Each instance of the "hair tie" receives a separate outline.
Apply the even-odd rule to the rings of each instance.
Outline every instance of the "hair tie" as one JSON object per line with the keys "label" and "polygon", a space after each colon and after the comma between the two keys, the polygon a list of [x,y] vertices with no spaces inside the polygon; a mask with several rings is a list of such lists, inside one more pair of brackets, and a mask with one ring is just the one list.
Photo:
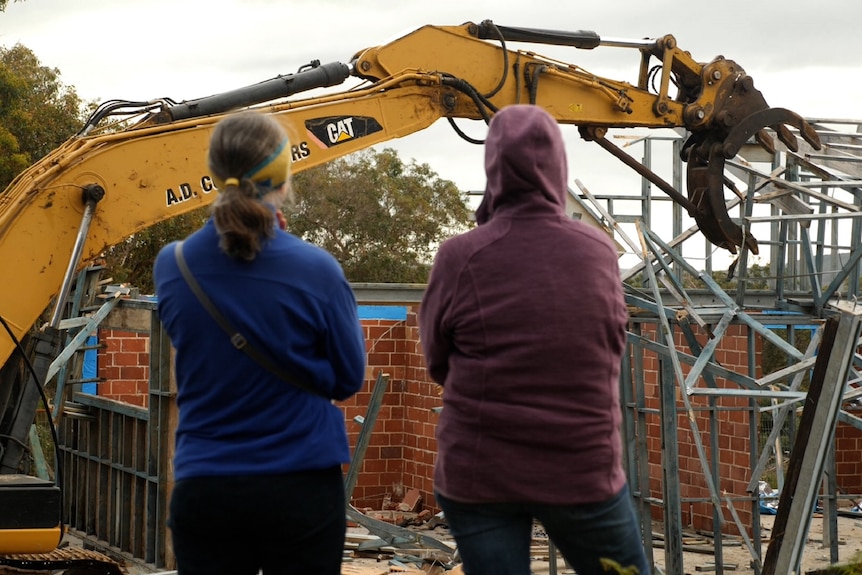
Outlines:
{"label": "hair tie", "polygon": [[230,186],[234,186],[239,187],[240,185],[240,181],[239,179],[234,177],[229,177],[231,178],[227,178],[224,182],[225,187]]}

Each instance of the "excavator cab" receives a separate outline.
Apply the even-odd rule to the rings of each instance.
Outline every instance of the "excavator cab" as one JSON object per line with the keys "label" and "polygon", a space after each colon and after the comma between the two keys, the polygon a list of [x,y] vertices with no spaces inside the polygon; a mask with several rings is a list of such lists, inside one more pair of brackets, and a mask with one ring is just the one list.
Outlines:
{"label": "excavator cab", "polygon": [[62,498],[59,486],[53,482],[22,474],[0,474],[0,509],[4,509],[0,516],[0,554],[28,554],[49,553],[57,547],[63,536],[61,517]]}

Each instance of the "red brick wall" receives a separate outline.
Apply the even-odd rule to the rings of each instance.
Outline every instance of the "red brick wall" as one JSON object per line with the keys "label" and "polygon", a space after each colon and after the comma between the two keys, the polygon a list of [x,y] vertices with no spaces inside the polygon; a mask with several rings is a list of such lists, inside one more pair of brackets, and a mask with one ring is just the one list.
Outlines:
{"label": "red brick wall", "polygon": [[99,329],[99,341],[105,344],[104,349],[99,349],[97,361],[97,375],[100,379],[97,388],[98,395],[140,406],[146,407],[148,403],[149,373],[149,335],[145,333],[136,333],[105,329]]}
{"label": "red brick wall", "polygon": [[381,509],[386,498],[399,501],[408,489],[416,489],[421,493],[424,507],[438,512],[433,497],[433,470],[436,452],[435,432],[437,415],[435,408],[441,407],[440,388],[428,380],[421,354],[415,310],[410,310],[405,321],[381,320],[364,320],[368,358],[366,383],[362,391],[349,400],[341,403],[345,413],[351,449],[356,445],[362,426],[354,420],[357,415],[365,417],[378,374],[382,372],[389,375],[389,384],[376,420],[353,494],[353,504],[360,508],[367,507]]}
{"label": "red brick wall", "polygon": [[427,507],[437,511],[436,504],[433,498],[433,470],[436,459],[437,445],[435,433],[439,410],[442,406],[442,388],[431,382],[426,370],[419,341],[418,324],[415,310],[411,310],[407,317],[405,329],[406,338],[409,343],[406,355],[407,364],[407,384],[403,395],[406,412],[405,439],[405,458],[408,463],[405,469],[405,485],[417,489],[422,495]]}
{"label": "red brick wall", "polygon": [[[376,377],[381,371],[389,375],[389,382],[353,494],[353,504],[360,508],[382,509],[385,500],[399,501],[409,488],[419,490],[425,507],[436,513],[438,509],[433,498],[433,470],[436,453],[435,432],[438,408],[442,405],[439,387],[428,381],[421,353],[415,309],[409,309],[405,320],[363,320],[368,354],[368,364],[365,386],[356,396],[340,404],[344,411],[351,448],[355,447],[362,427],[354,418],[366,415]],[[721,497],[745,497],[751,466],[750,454],[749,399],[724,396],[717,398],[719,483],[717,487]],[[99,394],[145,406],[148,369],[148,339],[143,335],[104,331],[100,334],[107,347],[99,356],[99,375],[107,380],[99,386]],[[644,355],[644,379],[650,476],[649,495],[662,498],[663,466],[661,456],[661,422],[659,418],[658,355],[646,351]],[[709,494],[686,412],[682,410],[677,416],[679,463],[679,482],[682,498],[708,498]],[[862,432],[841,423],[837,430],[838,483],[845,492],[862,493]],[[731,326],[722,340],[722,348],[715,353],[718,362],[732,371],[746,373],[748,362],[746,330],[745,326]],[[689,397],[707,461],[712,461],[708,398],[694,395]],[[707,503],[683,503],[683,524],[700,529],[712,529],[712,507]],[[749,503],[733,503],[744,525],[750,525],[752,516]],[[728,532],[736,532],[732,517],[722,501]],[[678,350],[690,352],[678,334],[674,341]],[[737,385],[718,378],[718,387],[736,389]],[[705,333],[695,332],[702,346],[709,341]],[[677,393],[677,408],[684,407],[681,394]],[[654,333],[645,328],[644,337],[655,338]],[[762,353],[759,337],[755,354]],[[655,507],[656,517],[660,518],[661,510]],[[690,372],[683,363],[683,374]]]}
{"label": "red brick wall", "polygon": [[[840,496],[841,493],[858,494],[862,493],[862,431],[848,424],[839,422],[836,429],[835,447],[836,475]],[[862,409],[856,408],[854,413],[857,417],[862,416]]]}
{"label": "red brick wall", "polygon": [[[402,402],[402,393],[404,382],[404,352],[405,342],[403,322],[388,320],[364,320],[363,325],[365,332],[367,354],[366,382],[362,390],[353,397],[339,405],[345,410],[346,423],[351,449],[355,449],[363,424],[374,425],[354,490],[354,505],[382,509],[384,498],[403,493],[403,480],[404,460],[403,456],[405,411]],[[377,377],[381,371],[389,375],[389,381],[376,420],[358,424],[355,420],[357,416],[366,417]]]}

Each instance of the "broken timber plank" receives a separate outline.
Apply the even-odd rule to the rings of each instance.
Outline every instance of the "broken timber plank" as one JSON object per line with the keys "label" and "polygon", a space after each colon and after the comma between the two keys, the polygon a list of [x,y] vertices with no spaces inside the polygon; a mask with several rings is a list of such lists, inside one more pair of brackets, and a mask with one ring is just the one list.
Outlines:
{"label": "broken timber plank", "polygon": [[341,575],[390,575],[390,570],[388,564],[369,564],[349,563],[347,564],[343,564],[341,570]]}

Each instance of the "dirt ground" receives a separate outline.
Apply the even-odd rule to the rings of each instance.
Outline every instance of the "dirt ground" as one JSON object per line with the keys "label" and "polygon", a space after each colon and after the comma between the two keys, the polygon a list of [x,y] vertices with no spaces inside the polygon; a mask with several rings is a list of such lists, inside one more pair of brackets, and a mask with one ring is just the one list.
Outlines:
{"label": "dirt ground", "polygon": [[[801,574],[813,572],[831,565],[829,547],[824,547],[822,537],[824,522],[822,516],[816,515],[812,520],[808,541],[802,556]],[[742,537],[726,537],[722,544],[724,572],[742,575],[755,574],[752,564],[752,554]],[[845,563],[862,551],[862,518],[838,517],[838,563]],[[685,540],[686,547],[699,550],[683,552],[683,568],[686,575],[715,571],[715,555],[708,550],[712,547],[712,541],[704,536]],[[532,570],[534,575],[545,575],[551,572],[545,540],[534,538]],[[775,516],[763,515],[761,519],[761,532],[763,540],[760,558],[765,558]],[[654,540],[653,553],[657,568],[655,574],[666,573],[664,552],[659,536]],[[380,561],[358,558],[346,564],[353,566],[342,572],[348,575],[359,574],[361,566],[380,565]],[[557,559],[557,571],[558,575],[568,575],[576,573],[567,567],[561,557]],[[445,529],[438,528],[428,534],[441,539],[449,539]],[[393,566],[390,571],[381,571],[385,573],[414,573],[414,571],[400,571]],[[656,532],[660,533],[662,527],[658,524]],[[380,560],[386,561],[386,555],[381,555]],[[437,574],[442,571],[430,571]]]}
{"label": "dirt ground", "polygon": [[[807,543],[802,556],[801,573],[804,574],[823,569],[831,565],[829,547],[824,547],[822,537],[824,522],[821,516],[815,516],[812,522]],[[724,572],[742,575],[755,574],[751,552],[742,537],[726,537],[722,544]],[[862,519],[856,518],[838,517],[838,563],[845,563],[862,551]],[[683,567],[685,575],[695,575],[700,572],[715,572],[715,556],[707,551],[713,545],[704,537],[702,541],[692,541],[691,548],[699,548],[699,552],[687,551],[683,552]],[[761,526],[763,542],[760,557],[765,558],[775,516],[761,516]],[[653,550],[654,559],[658,569],[655,573],[666,573],[664,550],[659,540],[655,540]],[[548,561],[534,561],[532,570],[535,575],[542,575],[550,572]],[[557,572],[561,575],[573,574],[574,570],[567,570],[560,559]]]}
{"label": "dirt ground", "polygon": [[[807,573],[826,568],[831,564],[829,547],[823,544],[824,519],[816,514],[812,521],[807,542],[802,556],[801,573]],[[846,563],[862,550],[862,518],[838,517],[838,563]],[[742,538],[731,538],[722,545],[725,571],[742,575],[755,572],[752,566],[752,555]],[[714,556],[705,554],[686,552],[683,560],[686,574],[699,571],[705,571],[710,564],[714,564]],[[763,542],[760,558],[765,558],[775,516],[761,516],[761,526]],[[662,549],[654,549],[656,563],[663,567],[664,557]],[[733,571],[727,566],[736,565]]]}
{"label": "dirt ground", "polygon": [[[801,574],[808,573],[826,568],[831,564],[829,548],[822,544],[823,518],[816,515],[812,522],[807,544],[802,556]],[[752,554],[741,537],[726,537],[722,545],[724,572],[743,575],[756,573],[752,564]],[[845,563],[862,550],[862,518],[838,517],[838,563]],[[712,546],[707,538],[702,541],[693,541],[691,547],[698,548],[700,552],[687,551],[683,553],[683,567],[685,575],[695,575],[700,572],[715,572],[715,556],[706,550]],[[775,516],[761,516],[761,530],[763,541],[760,558],[765,558]],[[664,550],[659,540],[655,540],[653,550],[654,560],[660,571],[654,573],[666,573]],[[545,561],[534,561],[532,568],[534,575],[549,574],[549,563]],[[574,570],[567,570],[560,559],[557,572],[561,575],[573,574]]]}
{"label": "dirt ground", "polygon": [[[426,573],[432,575],[455,572],[426,564],[424,570],[415,570],[408,565],[404,568],[398,566],[393,553],[384,549],[381,553],[362,556],[346,550],[346,560],[342,573],[346,575],[379,575],[395,573],[405,575]],[[807,543],[802,558],[802,574],[813,572],[830,566],[830,550],[822,544],[824,520],[819,516],[814,516]],[[838,517],[838,563],[845,563],[862,550],[862,518]],[[724,572],[742,575],[755,573],[752,563],[752,554],[741,537],[726,537],[723,543]],[[699,550],[684,552],[683,560],[684,574],[689,575],[715,571],[715,556],[708,552],[712,542],[704,537],[696,541],[686,540],[686,545]],[[552,572],[547,555],[547,547],[542,539],[536,539],[533,544],[534,554],[532,569],[533,575],[544,575]],[[761,517],[761,525],[763,541],[761,557],[765,556],[775,517],[766,515]],[[659,537],[654,541],[653,554],[658,569],[655,573],[666,573],[664,551]],[[561,558],[557,560],[557,571],[558,575],[571,575],[575,572],[567,567]],[[444,527],[425,533],[441,540],[450,540]],[[129,575],[144,575],[153,571],[129,566]]]}

